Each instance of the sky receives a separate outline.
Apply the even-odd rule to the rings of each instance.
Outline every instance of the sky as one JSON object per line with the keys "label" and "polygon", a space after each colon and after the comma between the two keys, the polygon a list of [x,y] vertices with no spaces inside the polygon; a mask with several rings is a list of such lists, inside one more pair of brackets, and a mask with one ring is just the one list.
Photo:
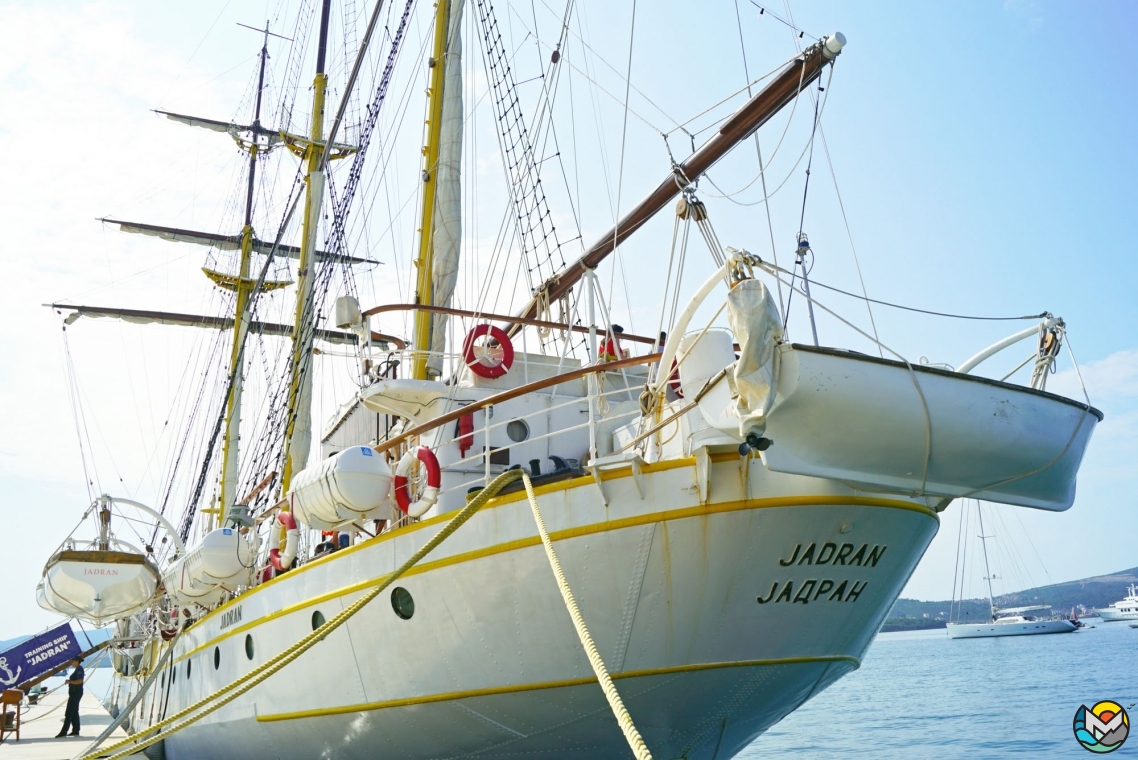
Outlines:
{"label": "sky", "polygon": [[[814,248],[816,281],[859,292],[881,300],[960,315],[1015,316],[1049,311],[1066,319],[1070,336],[1048,389],[1081,399],[1082,386],[1070,360],[1073,348],[1090,401],[1104,412],[1080,471],[1076,504],[1063,514],[998,506],[1005,591],[1133,567],[1134,494],[1138,483],[1138,279],[1134,235],[1138,53],[1113,35],[1134,27],[1138,9],[1126,2],[794,3],[761,14],[752,2],[725,0],[704,3],[640,2],[634,24],[631,1],[580,2],[575,30],[595,52],[579,56],[572,35],[565,55],[608,91],[588,93],[577,78],[575,129],[559,133],[566,168],[563,193],[549,180],[551,206],[567,237],[592,238],[668,173],[666,143],[682,156],[685,136],[674,127],[746,85],[740,31],[752,80],[794,54],[796,35],[782,20],[791,17],[809,38],[840,29],[849,39],[828,83],[805,214],[802,195],[811,106],[803,100],[789,122],[776,117],[760,133],[771,183],[784,182],[771,201],[771,230],[756,192],[753,148],[742,146],[700,186],[722,242],[761,254],[790,255],[801,216]],[[95,220],[103,216],[220,229],[231,219],[242,167],[226,137],[173,125],[149,112],[154,107],[226,119],[246,112],[258,40],[236,24],[277,20],[278,3],[214,0],[178,5],[80,1],[45,4],[0,2],[0,137],[8,147],[0,216],[7,234],[0,336],[0,518],[0,564],[8,591],[0,638],[11,638],[53,621],[33,600],[42,565],[90,501],[86,482],[152,503],[161,491],[184,383],[206,361],[193,332],[85,319],[68,328],[43,303],[64,301],[217,314],[224,304],[200,274],[205,250],[123,235]],[[948,320],[874,306],[873,321],[857,300],[814,294],[905,357],[953,364],[1028,323]],[[353,245],[386,263],[361,281],[361,301],[405,300],[414,205],[405,189],[416,173],[418,128],[406,127],[387,143],[391,186],[369,185],[364,198],[409,210],[382,231],[353,231]],[[665,214],[631,240],[598,274],[610,289],[613,318],[644,334],[654,330],[672,224]],[[951,592],[960,505],[953,505],[903,596],[942,600]],[[530,29],[547,41],[561,3],[497,3],[499,19],[518,55],[542,59]],[[500,210],[478,201],[463,244],[472,253],[458,295],[469,303],[478,282],[494,277],[490,253]],[[874,351],[871,343],[824,315],[818,326],[822,344]],[[332,410],[350,384],[340,369],[325,373],[317,421]],[[986,374],[1000,378],[1030,350],[1022,346],[981,366]],[[491,196],[500,169],[492,157],[467,166]],[[281,188],[268,188],[259,212],[269,220],[284,202]],[[797,304],[787,325],[792,339],[807,341],[805,314]],[[493,144],[491,122],[470,122],[467,139]],[[742,102],[740,95],[687,128],[706,127]],[[428,26],[414,18],[407,49],[418,54]],[[403,104],[399,112],[414,127],[422,106]],[[633,74],[626,123],[623,70]],[[377,328],[401,333],[407,324],[388,319]],[[702,281],[711,265],[702,259],[690,282]],[[485,75],[472,64],[472,93]],[[72,387],[85,415],[77,425]],[[419,82],[412,68],[399,83]],[[270,47],[278,65],[285,48]]]}

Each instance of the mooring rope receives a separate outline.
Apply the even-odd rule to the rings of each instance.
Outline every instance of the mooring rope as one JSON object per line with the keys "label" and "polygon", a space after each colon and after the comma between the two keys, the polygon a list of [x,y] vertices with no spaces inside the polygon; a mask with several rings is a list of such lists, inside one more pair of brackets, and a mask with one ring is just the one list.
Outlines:
{"label": "mooring rope", "polygon": [[[375,588],[311,633],[264,664],[219,690],[161,722],[140,731],[132,737],[110,746],[103,750],[85,755],[81,760],[94,760],[116,750],[125,749],[106,760],[120,760],[140,751],[189,726],[237,698],[279,671],[343,624],[374,599],[453,533],[506,486],[525,475],[521,470],[508,470],[500,475],[481,491],[434,536],[409,559]],[[140,738],[171,725],[171,730],[139,743]]]}
{"label": "mooring rope", "polygon": [[639,760],[651,760],[652,756],[626,708],[599,654],[578,607],[555,552],[538,505],[529,475],[522,472],[522,478],[542,542],[560,591],[581,643],[607,700],[634,755]]}

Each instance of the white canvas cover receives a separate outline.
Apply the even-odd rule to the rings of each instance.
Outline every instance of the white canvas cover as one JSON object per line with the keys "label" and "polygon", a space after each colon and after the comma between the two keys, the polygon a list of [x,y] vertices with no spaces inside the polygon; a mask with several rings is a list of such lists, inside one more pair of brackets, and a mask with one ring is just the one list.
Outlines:
{"label": "white canvas cover", "polygon": [[745,440],[749,434],[762,435],[766,428],[766,417],[774,398],[778,365],[776,346],[784,333],[777,307],[764,283],[756,279],[745,279],[735,284],[728,293],[728,319],[730,327],[739,345],[739,355],[731,380],[738,397],[737,404],[740,437]]}

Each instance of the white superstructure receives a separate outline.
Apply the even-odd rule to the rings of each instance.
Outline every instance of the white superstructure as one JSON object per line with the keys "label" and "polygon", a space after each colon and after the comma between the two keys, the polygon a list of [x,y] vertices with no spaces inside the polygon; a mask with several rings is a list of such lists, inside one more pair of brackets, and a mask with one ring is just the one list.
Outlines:
{"label": "white superstructure", "polygon": [[1105,622],[1114,622],[1128,620],[1138,621],[1138,587],[1131,583],[1127,596],[1123,600],[1110,604],[1107,608],[1094,609],[1094,614],[1098,616]]}

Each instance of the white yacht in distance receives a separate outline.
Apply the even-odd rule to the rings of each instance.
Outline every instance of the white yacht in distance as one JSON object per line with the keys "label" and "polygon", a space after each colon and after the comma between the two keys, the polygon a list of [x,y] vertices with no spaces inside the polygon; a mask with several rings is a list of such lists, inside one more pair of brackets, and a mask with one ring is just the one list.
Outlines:
{"label": "white yacht in distance", "polygon": [[1113,603],[1107,607],[1094,610],[1094,614],[1101,618],[1104,622],[1131,621],[1138,621],[1138,586],[1131,584],[1127,595],[1123,600]]}
{"label": "white yacht in distance", "polygon": [[993,609],[993,620],[982,623],[949,623],[947,626],[949,637],[955,639],[1073,632],[1079,626],[1070,619],[1031,616],[1026,613],[1041,610],[1050,610],[1050,604],[1037,606],[1002,609]]}
{"label": "white yacht in distance", "polygon": [[948,622],[947,629],[949,637],[954,639],[1026,635],[1073,632],[1080,626],[1074,621],[1062,618],[1032,616],[1026,613],[1051,610],[1050,605],[1037,605],[1013,608],[997,609],[994,604],[991,582],[993,577],[989,565],[980,504],[977,499],[977,511],[980,527],[980,538],[982,542],[991,617],[989,621],[977,623]]}

